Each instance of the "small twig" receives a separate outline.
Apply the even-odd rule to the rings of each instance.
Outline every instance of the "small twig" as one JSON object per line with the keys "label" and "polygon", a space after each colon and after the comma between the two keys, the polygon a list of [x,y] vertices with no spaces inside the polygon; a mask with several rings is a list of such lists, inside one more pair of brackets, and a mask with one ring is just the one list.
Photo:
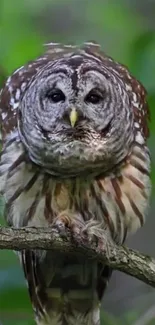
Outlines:
{"label": "small twig", "polygon": [[69,232],[63,240],[58,233],[55,228],[48,229],[46,228],[23,228],[19,229],[7,228],[2,227],[0,230],[0,249],[10,249],[14,250],[31,249],[44,249],[48,250],[50,249],[68,253],[76,253],[84,255],[88,258],[92,258],[97,260],[100,262],[108,265],[112,268],[121,271],[134,277],[154,287],[155,287],[155,259],[123,246],[119,246],[117,245],[107,237],[105,247],[101,249],[97,248],[89,243],[89,240],[85,240],[83,243],[79,237],[76,241],[72,239]]}
{"label": "small twig", "polygon": [[154,319],[155,321],[155,305],[154,305],[148,309],[138,320],[139,321],[137,321],[132,325],[148,325],[149,322]]}

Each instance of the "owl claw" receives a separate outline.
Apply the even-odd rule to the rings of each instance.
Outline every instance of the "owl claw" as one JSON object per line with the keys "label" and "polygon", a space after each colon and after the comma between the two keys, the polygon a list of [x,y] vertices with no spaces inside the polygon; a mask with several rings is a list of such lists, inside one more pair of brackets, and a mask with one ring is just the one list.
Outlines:
{"label": "owl claw", "polygon": [[58,219],[54,222],[53,227],[56,228],[59,234],[62,238],[67,238],[67,231],[65,223],[60,219]]}
{"label": "owl claw", "polygon": [[[101,231],[97,232],[97,230],[93,231],[92,227],[85,227],[81,221],[77,220],[72,220],[66,215],[62,215],[58,217],[57,217],[53,224],[54,228],[56,228],[59,234],[63,239],[67,238],[69,233],[70,233],[72,240],[76,243],[82,243],[89,242],[89,245],[93,247],[98,251],[104,250],[107,244],[106,237],[103,232],[101,235]],[[93,233],[96,232],[98,233]]]}
{"label": "owl claw", "polygon": [[54,220],[53,227],[56,228],[61,237],[66,238],[67,240],[67,235],[68,235],[70,231],[70,233],[72,240],[74,240],[76,242],[81,242],[81,240],[83,241],[86,237],[84,232],[83,231],[83,224],[76,220],[72,221],[68,216],[63,216],[65,215],[61,216],[59,216],[55,221]]}
{"label": "owl claw", "polygon": [[98,252],[104,251],[109,252],[108,242],[107,241],[108,233],[104,229],[103,232],[100,228],[98,229],[93,229],[93,227],[89,226],[91,227],[85,227],[82,232],[82,233],[86,234],[84,236],[89,244],[91,246],[89,247],[96,248],[94,249]]}

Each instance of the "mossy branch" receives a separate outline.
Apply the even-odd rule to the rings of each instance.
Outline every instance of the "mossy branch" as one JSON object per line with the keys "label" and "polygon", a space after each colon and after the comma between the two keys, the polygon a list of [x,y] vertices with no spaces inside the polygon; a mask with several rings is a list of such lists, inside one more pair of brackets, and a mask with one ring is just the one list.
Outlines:
{"label": "mossy branch", "polygon": [[84,255],[88,258],[95,259],[102,263],[109,265],[113,269],[121,271],[138,279],[155,288],[155,259],[123,246],[119,246],[117,245],[107,237],[105,242],[105,246],[100,248],[93,245],[86,239],[83,242],[80,238],[74,239],[70,235],[69,231],[63,239],[55,228],[46,229],[48,228],[23,228],[17,229],[1,227],[0,230],[0,249],[10,249],[14,250],[31,249],[44,249],[48,250],[50,249],[59,251],[67,253],[75,253]]}

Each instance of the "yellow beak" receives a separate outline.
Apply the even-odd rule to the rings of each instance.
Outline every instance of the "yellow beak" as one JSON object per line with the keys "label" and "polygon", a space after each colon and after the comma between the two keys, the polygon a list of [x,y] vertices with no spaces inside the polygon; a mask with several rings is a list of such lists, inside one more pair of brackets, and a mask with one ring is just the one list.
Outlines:
{"label": "yellow beak", "polygon": [[78,119],[78,114],[75,108],[72,108],[72,109],[69,116],[70,122],[72,127],[74,127]]}

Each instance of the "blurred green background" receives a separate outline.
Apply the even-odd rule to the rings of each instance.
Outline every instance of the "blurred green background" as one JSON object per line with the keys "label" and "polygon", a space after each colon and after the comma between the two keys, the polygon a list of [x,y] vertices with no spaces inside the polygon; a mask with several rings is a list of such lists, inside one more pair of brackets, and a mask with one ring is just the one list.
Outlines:
{"label": "blurred green background", "polygon": [[[155,132],[155,17],[155,1],[147,0],[118,0],[116,1],[108,0],[28,0],[24,1],[20,0],[0,0],[0,83],[4,75],[8,75],[15,69],[29,60],[36,57],[42,50],[42,43],[50,41],[80,43],[86,40],[95,40],[101,44],[104,51],[119,61],[127,65],[132,73],[143,83],[148,92],[148,98],[151,110],[151,124],[150,122],[151,134],[149,144],[152,155],[152,180],[154,188],[155,174],[154,162],[155,158],[154,140]],[[103,302],[102,325],[151,325],[155,324],[155,317],[149,320],[155,299],[155,293],[154,289],[132,278],[120,273],[114,272],[113,276]],[[32,312],[22,272],[19,265],[18,259],[14,253],[10,251],[0,251],[0,324],[7,325],[27,325],[34,324],[32,317]],[[152,199],[150,212],[148,220],[143,229],[135,235],[128,241],[128,245],[155,257],[154,240],[155,219],[154,216],[154,202]],[[3,206],[1,201],[0,209],[2,217]],[[141,323],[135,323],[141,316]],[[145,312],[147,320],[143,324]],[[3,220],[1,217],[0,221],[3,225]]]}

